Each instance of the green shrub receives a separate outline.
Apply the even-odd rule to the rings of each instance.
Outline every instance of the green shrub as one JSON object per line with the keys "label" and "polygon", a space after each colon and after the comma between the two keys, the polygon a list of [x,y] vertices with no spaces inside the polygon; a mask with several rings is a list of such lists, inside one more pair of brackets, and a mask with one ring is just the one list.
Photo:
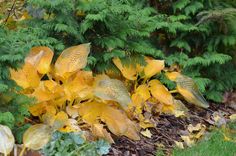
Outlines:
{"label": "green shrub", "polygon": [[28,11],[34,17],[29,21],[28,26],[36,27],[45,31],[44,35],[52,38],[63,44],[58,44],[54,49],[59,50],[65,47],[81,43],[88,42],[92,42],[92,52],[89,58],[89,64],[88,68],[101,72],[108,68],[116,69],[111,62],[112,57],[120,57],[123,63],[130,65],[135,63],[146,64],[142,56],[147,55],[157,58],[161,58],[166,60],[167,65],[179,64],[185,74],[193,77],[196,81],[201,91],[210,99],[214,101],[220,102],[224,91],[232,89],[236,84],[236,73],[235,66],[232,59],[234,55],[236,39],[235,20],[235,3],[205,0],[188,0],[170,1],[156,0],[150,1],[150,4],[145,1],[123,0],[94,0],[90,1],[82,0],[75,1],[71,0],[44,1],[42,0],[28,0]]}
{"label": "green shrub", "polygon": [[208,99],[219,102],[222,100],[222,95],[226,90],[230,90],[236,86],[236,69],[233,63],[232,57],[235,57],[236,43],[236,14],[235,3],[209,0],[179,0],[174,2],[157,0],[156,3],[152,0],[152,5],[156,8],[158,12],[157,14],[158,20],[155,42],[158,48],[164,52],[166,57],[165,57],[167,65],[179,64],[183,73],[192,77],[195,79],[201,91],[206,95]]}

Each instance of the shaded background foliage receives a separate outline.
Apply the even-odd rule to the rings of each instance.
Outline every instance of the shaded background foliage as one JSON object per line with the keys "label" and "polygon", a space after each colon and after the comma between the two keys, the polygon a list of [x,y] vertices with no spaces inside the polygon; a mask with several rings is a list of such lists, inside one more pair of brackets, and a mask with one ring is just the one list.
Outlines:
{"label": "shaded background foliage", "polygon": [[[1,11],[0,38],[0,85],[1,97],[7,101],[2,100],[1,105],[7,105],[8,109],[0,110],[3,113],[9,111],[20,116],[24,116],[28,114],[25,108],[26,104],[31,102],[23,102],[25,105],[17,104],[17,95],[13,96],[9,95],[13,88],[18,89],[13,82],[9,80],[9,74],[8,67],[17,68],[22,63],[26,54],[32,46],[43,45],[48,46],[54,50],[58,55],[64,48],[86,42],[91,42],[92,47],[92,51],[89,57],[87,69],[93,70],[98,73],[110,69],[118,71],[111,61],[112,57],[119,57],[125,65],[140,64],[145,64],[144,55],[167,60],[166,64],[173,67],[177,64],[183,73],[194,78],[203,94],[210,100],[218,102],[222,101],[222,95],[225,91],[234,89],[236,85],[236,58],[235,54],[236,48],[236,5],[235,1],[205,0],[151,0],[149,1],[143,0],[138,1],[132,0],[31,0],[23,1],[17,0],[16,2],[21,2],[21,13],[27,12],[26,20],[17,20],[14,14],[6,14]],[[12,5],[1,5],[6,12],[12,8]],[[171,83],[162,76],[161,79],[164,83],[171,87]],[[9,108],[15,105],[17,106],[17,111]],[[11,98],[6,98],[8,94]],[[11,4],[15,1],[9,2]]]}

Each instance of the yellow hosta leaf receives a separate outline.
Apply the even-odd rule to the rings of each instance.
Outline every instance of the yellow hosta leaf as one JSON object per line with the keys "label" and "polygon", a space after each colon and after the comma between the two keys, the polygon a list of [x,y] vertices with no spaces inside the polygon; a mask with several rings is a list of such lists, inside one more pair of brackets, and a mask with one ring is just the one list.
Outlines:
{"label": "yellow hosta leaf", "polygon": [[64,111],[60,111],[60,112],[56,114],[56,115],[49,112],[48,112],[45,114],[44,114],[42,118],[45,124],[46,123],[48,125],[49,125],[55,130],[57,130],[61,128],[65,125],[68,120],[68,116]]}
{"label": "yellow hosta leaf", "polygon": [[29,108],[30,113],[34,116],[39,116],[47,112],[51,113],[52,114],[56,114],[56,110],[55,106],[52,105],[46,102],[41,102],[43,103],[38,103],[31,106]]}
{"label": "yellow hosta leaf", "polygon": [[78,124],[78,121],[74,119],[68,119],[64,126],[63,127],[59,129],[59,131],[67,133],[74,132],[80,132],[81,130]]}
{"label": "yellow hosta leaf", "polygon": [[53,132],[49,125],[41,124],[37,124],[32,126],[28,129],[27,129],[23,136],[23,142],[24,146],[30,149],[34,150],[38,150],[42,148],[42,147],[48,143],[51,137],[52,132]]}
{"label": "yellow hosta leaf", "polygon": [[110,133],[109,134],[105,128],[104,128],[102,124],[94,124],[91,129],[92,133],[99,138],[102,138],[106,140],[110,143],[114,143],[114,141],[111,136]]}
{"label": "yellow hosta leaf", "polygon": [[132,95],[131,100],[132,98],[132,104],[133,104],[135,108],[135,112],[139,114],[143,113],[142,112],[142,107],[144,103],[148,99],[151,97],[148,86],[146,85],[141,85],[134,91],[136,92]]}
{"label": "yellow hosta leaf", "polygon": [[135,108],[135,112],[138,114],[141,114],[142,112],[142,108],[145,101],[143,99],[139,94],[135,93],[134,93],[131,98],[132,100],[132,105],[128,105],[132,108],[133,106]]}
{"label": "yellow hosta leaf", "polygon": [[149,83],[150,88],[149,86],[149,88],[152,95],[154,97],[160,102],[167,105],[173,105],[174,101],[174,99],[171,94],[166,87],[162,84],[161,83],[160,81],[156,80],[151,80]]}
{"label": "yellow hosta leaf", "polygon": [[84,100],[86,97],[88,98],[92,96],[92,92],[93,78],[92,72],[88,71],[78,71],[76,74],[71,76],[69,80],[62,86],[64,86],[64,90],[67,98],[67,100],[74,100],[75,98],[79,98]]}
{"label": "yellow hosta leaf", "polygon": [[73,106],[67,106],[66,109],[66,113],[73,118],[75,118],[79,116],[78,108],[77,108]]}
{"label": "yellow hosta leaf", "polygon": [[147,57],[145,57],[145,59],[147,63],[147,64],[144,68],[145,79],[146,78],[150,78],[155,75],[161,72],[161,70],[163,70],[165,66],[164,65],[164,60],[157,60]]}
{"label": "yellow hosta leaf", "polygon": [[106,70],[105,72],[106,76],[107,74],[110,78],[117,79],[121,80],[122,78],[122,74],[116,71],[109,69],[110,70]]}
{"label": "yellow hosta leaf", "polygon": [[144,129],[149,128],[155,127],[155,125],[154,124],[150,122],[144,121],[145,122],[141,122],[139,123],[140,127]]}
{"label": "yellow hosta leaf", "polygon": [[115,58],[114,57],[113,62],[120,71],[125,78],[129,80],[136,80],[137,78],[137,73],[138,75],[136,67],[131,65],[127,66],[123,65],[120,59],[119,58]]}
{"label": "yellow hosta leaf", "polygon": [[68,115],[63,111],[60,112],[56,114],[58,115],[55,116],[54,125],[53,123],[53,128],[57,130],[58,129],[62,128],[66,123],[68,120]]}
{"label": "yellow hosta leaf", "polygon": [[37,87],[32,95],[32,96],[36,98],[38,102],[43,102],[58,98],[63,96],[64,94],[64,92],[63,87],[58,84],[52,80],[44,80],[46,81],[41,81],[39,86]]}
{"label": "yellow hosta leaf", "polygon": [[170,105],[162,104],[161,108],[161,112],[165,113],[170,114],[174,111],[174,105]]}
{"label": "yellow hosta leaf", "polygon": [[12,150],[14,146],[15,142],[14,136],[13,135],[9,127],[2,125],[0,125],[0,153],[5,154],[3,155],[8,155]]}
{"label": "yellow hosta leaf", "polygon": [[148,86],[144,84],[143,85],[139,85],[135,92],[136,93],[141,97],[142,97],[143,101],[146,101],[147,100],[151,97]]}
{"label": "yellow hosta leaf", "polygon": [[35,67],[40,74],[45,74],[49,72],[50,70],[50,66],[53,56],[54,53],[53,52],[50,48],[42,46],[37,46],[39,47],[33,47],[28,55],[25,59],[25,62],[29,63]]}
{"label": "yellow hosta leaf", "polygon": [[98,124],[100,120],[104,122],[106,124],[110,131],[116,135],[121,136],[119,135],[124,135],[132,139],[137,140],[139,139],[139,137],[137,133],[137,128],[133,122],[123,113],[121,111],[110,106],[108,104],[100,103],[94,101],[94,102],[83,103],[79,108],[79,113],[82,117],[85,122],[91,125]]}
{"label": "yellow hosta leaf", "polygon": [[149,131],[151,130],[146,129],[145,131],[141,131],[141,134],[146,137],[149,138],[153,137],[152,136],[151,132]]}
{"label": "yellow hosta leaf", "polygon": [[87,58],[90,52],[90,44],[81,44],[77,46],[73,46],[64,50],[58,58],[55,64],[55,74],[65,79],[67,79],[70,75],[79,70],[85,67],[87,63]]}
{"label": "yellow hosta leaf", "polygon": [[176,81],[177,77],[181,74],[178,72],[169,72],[165,73],[166,77],[172,81]]}
{"label": "yellow hosta leaf", "polygon": [[121,81],[114,79],[106,78],[105,76],[105,79],[100,79],[95,81],[96,83],[94,86],[94,95],[104,100],[110,100],[118,102],[121,106],[122,108],[126,110],[128,106],[131,102],[131,99],[125,85]]}
{"label": "yellow hosta leaf", "polygon": [[194,104],[199,107],[206,108],[210,107],[209,106],[208,102],[205,99],[199,90],[196,84],[192,78],[188,77],[177,72],[170,72],[172,73],[167,73],[166,76],[171,80],[175,81],[176,83],[176,89],[184,98],[187,102]]}
{"label": "yellow hosta leaf", "polygon": [[15,81],[18,85],[25,89],[30,87],[34,87],[33,88],[38,86],[40,81],[40,78],[35,67],[32,65],[28,63],[25,63],[23,67],[22,68],[17,70],[17,71],[13,69],[10,69],[11,79]]}

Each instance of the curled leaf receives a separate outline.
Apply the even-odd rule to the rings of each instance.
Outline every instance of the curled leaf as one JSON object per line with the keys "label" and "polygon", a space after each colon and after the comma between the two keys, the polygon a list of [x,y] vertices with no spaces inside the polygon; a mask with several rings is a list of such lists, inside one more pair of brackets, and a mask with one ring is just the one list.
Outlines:
{"label": "curled leaf", "polygon": [[136,67],[131,65],[127,66],[123,65],[120,59],[119,58],[115,58],[114,57],[113,62],[120,71],[125,78],[129,80],[136,80],[137,78],[137,72]]}
{"label": "curled leaf", "polygon": [[145,57],[145,59],[147,63],[147,64],[144,68],[145,79],[146,78],[150,78],[155,75],[161,72],[162,69],[163,71],[164,67],[164,60],[157,60],[147,57]]}
{"label": "curled leaf", "polygon": [[88,43],[86,44],[81,44],[77,46],[73,46],[68,48],[64,50],[58,58],[55,64],[55,74],[59,76],[66,79],[72,74],[77,71],[85,67],[87,63],[87,58],[90,52],[90,44]]}
{"label": "curled leaf", "polygon": [[49,142],[50,138],[51,138],[52,130],[50,127],[50,126],[43,124],[37,124],[32,126],[28,129],[27,129],[23,136],[23,143],[25,147],[34,150],[38,150],[40,149]]}
{"label": "curled leaf", "polygon": [[151,80],[149,83],[150,88],[149,86],[149,88],[152,95],[154,97],[159,101],[164,104],[169,105],[173,105],[174,101],[174,99],[171,94],[166,87],[162,84],[161,83],[160,81],[156,80]]}
{"label": "curled leaf", "polygon": [[25,62],[29,63],[35,67],[40,74],[45,74],[49,72],[50,70],[50,66],[53,56],[54,53],[53,52],[50,48],[42,46],[37,46],[39,47],[33,47],[28,55],[25,59]]}
{"label": "curled leaf", "polygon": [[0,153],[3,153],[4,155],[8,155],[12,150],[14,146],[15,142],[14,136],[13,135],[9,127],[2,125],[0,125]]}

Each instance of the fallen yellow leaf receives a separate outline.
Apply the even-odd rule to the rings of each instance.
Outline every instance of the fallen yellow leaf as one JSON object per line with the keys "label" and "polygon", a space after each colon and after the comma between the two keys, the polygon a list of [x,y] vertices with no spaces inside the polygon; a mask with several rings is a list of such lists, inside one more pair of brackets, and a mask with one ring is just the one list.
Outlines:
{"label": "fallen yellow leaf", "polygon": [[144,136],[148,138],[151,138],[152,136],[151,132],[149,132],[151,131],[147,129],[144,131],[139,132]]}
{"label": "fallen yellow leaf", "polygon": [[191,132],[196,131],[197,131],[201,130],[202,126],[201,123],[199,123],[195,126],[194,126],[191,124],[189,124],[187,128],[189,132],[193,133]]}
{"label": "fallen yellow leaf", "polygon": [[194,144],[195,143],[194,140],[193,140],[188,136],[181,136],[182,139],[188,147],[192,147]]}
{"label": "fallen yellow leaf", "polygon": [[179,149],[184,149],[184,147],[183,142],[174,141],[176,145],[176,147],[181,148]]}

